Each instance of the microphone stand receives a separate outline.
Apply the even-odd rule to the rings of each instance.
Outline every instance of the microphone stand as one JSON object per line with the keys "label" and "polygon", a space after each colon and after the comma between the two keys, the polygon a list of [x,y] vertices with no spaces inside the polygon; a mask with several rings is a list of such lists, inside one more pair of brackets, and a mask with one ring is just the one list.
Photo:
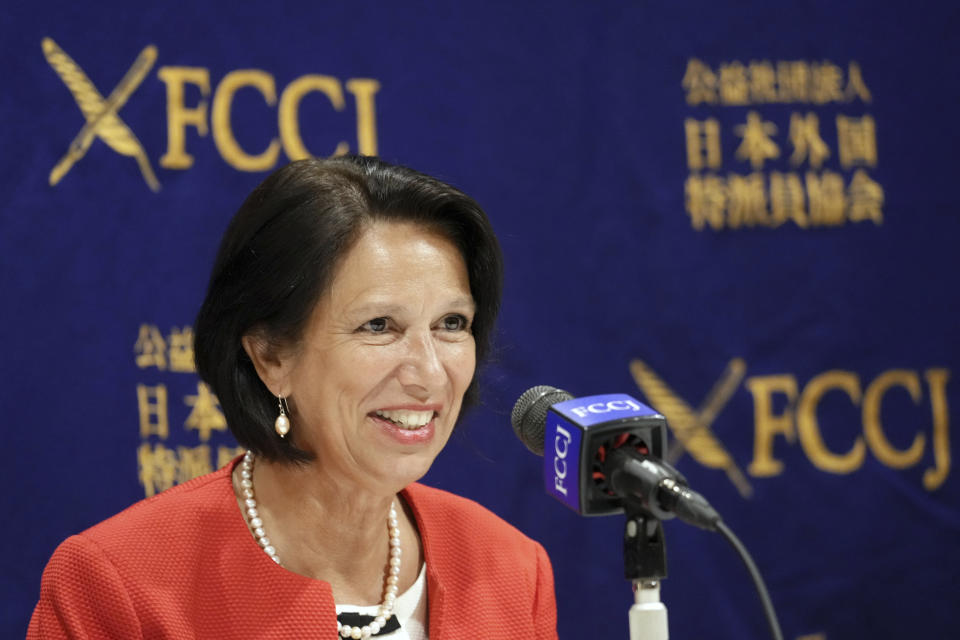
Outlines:
{"label": "microphone stand", "polygon": [[624,540],[624,555],[625,577],[632,582],[635,601],[629,611],[630,640],[668,640],[667,609],[660,599],[660,581],[667,576],[665,543],[661,521],[627,498],[624,502],[626,517]]}

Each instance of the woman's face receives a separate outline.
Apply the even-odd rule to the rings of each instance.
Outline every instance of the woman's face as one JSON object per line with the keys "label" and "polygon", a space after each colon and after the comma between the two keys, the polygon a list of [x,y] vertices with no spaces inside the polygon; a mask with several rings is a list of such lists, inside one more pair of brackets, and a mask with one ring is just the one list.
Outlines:
{"label": "woman's face", "polygon": [[335,271],[331,287],[315,308],[298,349],[290,357],[288,384],[295,443],[314,454],[322,471],[349,483],[357,483],[376,490],[396,491],[423,476],[449,438],[475,368],[475,344],[471,329],[475,309],[464,260],[456,247],[443,237],[411,223],[377,223],[366,230]]}

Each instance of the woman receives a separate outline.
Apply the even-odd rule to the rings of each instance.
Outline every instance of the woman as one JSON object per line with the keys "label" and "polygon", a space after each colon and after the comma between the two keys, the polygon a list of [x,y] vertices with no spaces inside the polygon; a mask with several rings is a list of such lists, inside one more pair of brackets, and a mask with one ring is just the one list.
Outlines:
{"label": "woman", "polygon": [[334,638],[474,638],[557,637],[551,567],[542,547],[473,502],[417,484],[446,442],[463,408],[476,401],[476,361],[486,353],[500,297],[502,264],[498,244],[483,211],[468,195],[427,176],[370,157],[295,161],[271,175],[248,198],[226,230],[195,328],[197,372],[215,390],[235,438],[250,452],[223,469],[139,503],[59,546],[47,568],[27,637],[152,638]]}

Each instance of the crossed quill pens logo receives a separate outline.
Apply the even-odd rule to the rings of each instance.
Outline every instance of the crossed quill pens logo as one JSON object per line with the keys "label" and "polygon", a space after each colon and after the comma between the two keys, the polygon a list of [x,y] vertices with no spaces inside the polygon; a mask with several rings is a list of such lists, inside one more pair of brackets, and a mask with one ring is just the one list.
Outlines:
{"label": "crossed quill pens logo", "polygon": [[667,422],[675,438],[666,455],[669,463],[675,463],[686,451],[699,463],[705,467],[724,470],[742,497],[749,498],[753,492],[752,486],[731,455],[711,430],[712,424],[738,388],[746,372],[746,365],[743,359],[733,358],[698,408],[694,409],[674,391],[645,363],[638,359],[631,361],[630,370],[637,384],[653,405],[667,418]]}
{"label": "crossed quill pens logo", "polygon": [[49,176],[50,186],[56,185],[73,166],[85,156],[95,138],[99,138],[117,153],[134,158],[147,185],[155,192],[159,190],[160,186],[143,146],[129,127],[118,115],[120,109],[139,86],[156,61],[157,51],[155,46],[149,45],[144,48],[123,77],[105,100],[101,94],[76,62],[50,38],[43,38],[42,49],[48,62],[72,94],[86,121],[84,125],[71,142],[66,153],[53,168]]}

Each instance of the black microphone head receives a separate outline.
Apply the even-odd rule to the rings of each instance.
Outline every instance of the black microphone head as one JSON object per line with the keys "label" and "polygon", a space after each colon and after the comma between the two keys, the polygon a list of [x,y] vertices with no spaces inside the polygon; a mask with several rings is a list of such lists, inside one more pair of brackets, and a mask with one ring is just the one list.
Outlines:
{"label": "black microphone head", "polygon": [[540,456],[544,456],[544,437],[546,426],[546,417],[551,405],[575,398],[570,393],[548,385],[540,385],[529,389],[523,393],[514,405],[511,416],[511,423],[516,434],[529,450]]}

